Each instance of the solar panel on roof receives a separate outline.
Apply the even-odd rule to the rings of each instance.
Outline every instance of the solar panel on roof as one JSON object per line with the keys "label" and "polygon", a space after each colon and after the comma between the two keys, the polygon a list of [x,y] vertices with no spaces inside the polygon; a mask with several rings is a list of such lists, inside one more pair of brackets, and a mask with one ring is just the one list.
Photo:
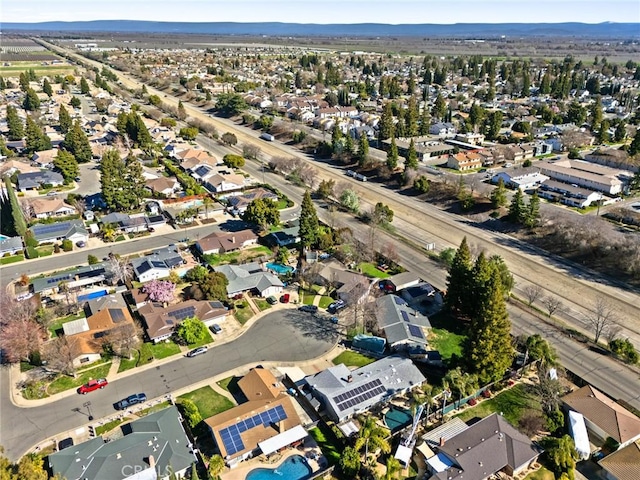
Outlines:
{"label": "solar panel on roof", "polygon": [[408,315],[406,311],[401,311],[401,315],[404,321],[409,322],[410,320]]}
{"label": "solar panel on roof", "polygon": [[415,337],[420,338],[424,338],[422,330],[417,326],[415,325],[411,325],[411,323],[408,327],[410,334]]}
{"label": "solar panel on roof", "polygon": [[110,315],[113,321],[113,322],[117,323],[121,322],[125,320],[125,317],[121,309],[108,309]]}
{"label": "solar panel on roof", "polygon": [[224,445],[226,451],[228,455],[233,455],[245,449],[243,441],[241,437],[241,433],[252,429],[260,425],[267,425],[270,423],[274,423],[287,418],[286,412],[282,406],[280,405],[246,419],[228,427],[224,428],[219,431],[220,437]]}
{"label": "solar panel on roof", "polygon": [[395,303],[398,305],[404,305],[406,304],[405,300],[400,297],[395,296],[394,299]]}

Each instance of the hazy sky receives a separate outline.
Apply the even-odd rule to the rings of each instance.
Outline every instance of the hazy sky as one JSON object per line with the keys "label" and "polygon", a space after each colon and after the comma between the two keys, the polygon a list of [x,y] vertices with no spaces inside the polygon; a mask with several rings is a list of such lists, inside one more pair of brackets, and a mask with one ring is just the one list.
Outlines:
{"label": "hazy sky", "polygon": [[298,23],[361,23],[368,22],[398,24],[403,23],[437,23],[441,24],[462,23],[547,22],[551,23],[575,21],[588,23],[613,22],[640,22],[640,1],[636,0],[444,0],[347,0],[340,1],[306,0],[275,0],[265,1],[243,0],[57,0],[1,0],[0,13],[3,22],[26,22],[96,20],[114,19],[167,21],[204,22],[228,21],[239,22],[259,22],[272,21]]}

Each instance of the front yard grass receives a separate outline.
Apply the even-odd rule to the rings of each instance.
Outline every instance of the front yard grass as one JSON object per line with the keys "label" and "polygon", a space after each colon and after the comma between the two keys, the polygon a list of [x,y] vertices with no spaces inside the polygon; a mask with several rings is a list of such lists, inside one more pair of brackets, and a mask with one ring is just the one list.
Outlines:
{"label": "front yard grass", "polygon": [[136,412],[137,417],[143,417],[152,413],[162,410],[171,406],[171,402],[167,400],[158,404],[143,410]]}
{"label": "front yard grass", "polygon": [[105,378],[108,374],[111,366],[111,362],[109,362],[85,371],[79,374],[74,378],[67,376],[60,376],[50,383],[47,390],[50,395],[52,395],[74,388],[76,388],[84,384],[93,379]]}
{"label": "front yard grass", "polygon": [[365,275],[372,278],[378,278],[382,279],[387,278],[391,276],[390,274],[379,270],[375,264],[368,262],[363,262],[358,265],[358,269]]}
{"label": "front yard grass", "polygon": [[264,256],[271,256],[272,252],[268,247],[261,245],[250,248],[223,254],[214,254],[206,255],[204,259],[210,266],[217,266],[222,264],[237,263],[241,263],[254,258]]}
{"label": "front yard grass", "polygon": [[312,436],[331,465],[335,465],[339,463],[343,446],[338,441],[333,432],[327,428],[324,424],[320,423],[318,426],[309,430],[309,434]]}
{"label": "front yard grass", "polygon": [[523,480],[555,480],[555,474],[542,465],[539,469],[527,475]]}
{"label": "front yard grass", "polygon": [[234,407],[234,404],[226,397],[216,392],[209,386],[205,386],[185,394],[178,397],[178,399],[187,399],[193,401],[196,405],[203,419],[205,419]]}
{"label": "front yard grass", "polygon": [[9,256],[0,258],[0,265],[4,265],[18,262],[24,260],[24,255],[11,255],[13,256]]}
{"label": "front yard grass", "polygon": [[223,379],[217,382],[217,385],[226,391],[227,391],[233,395],[241,391],[238,385],[238,381],[243,377],[236,376],[232,376]]}
{"label": "front yard grass", "polygon": [[375,359],[362,354],[357,352],[349,351],[344,351],[339,355],[332,360],[333,365],[338,365],[343,363],[348,366],[362,367],[374,362]]}
{"label": "front yard grass", "polygon": [[268,303],[265,299],[258,298],[254,298],[254,302],[260,311],[263,311],[268,309],[272,307],[272,305]]}
{"label": "front yard grass", "polygon": [[319,308],[323,308],[324,309],[328,308],[329,305],[334,302],[333,298],[332,298],[328,296],[322,296],[320,299],[318,304]]}
{"label": "front yard grass", "polygon": [[155,344],[149,344],[150,350],[154,358],[158,359],[162,359],[180,353],[180,348],[175,342],[170,341],[168,342],[162,342]]}
{"label": "front yard grass", "polygon": [[130,420],[130,418],[126,417],[124,418],[119,418],[106,423],[104,425],[98,426],[95,430],[96,436],[100,436],[112,430],[121,424],[125,422]]}
{"label": "front yard grass", "polygon": [[154,358],[153,353],[151,349],[151,345],[148,343],[144,343],[140,345],[139,349],[133,352],[131,359],[125,358],[121,358],[119,366],[118,373],[120,373],[135,367],[144,365],[150,363]]}
{"label": "front yard grass", "polygon": [[39,246],[35,248],[38,253],[40,257],[43,257],[52,255],[54,250],[54,246],[52,245],[42,245],[44,246]]}
{"label": "front yard grass", "polygon": [[197,348],[201,346],[210,344],[214,341],[210,334],[208,328],[205,333],[205,337],[201,340],[192,344],[188,344],[188,348],[190,349]]}
{"label": "front yard grass", "polygon": [[242,299],[235,303],[234,314],[237,321],[243,326],[249,319],[253,317],[254,314],[248,303],[246,299]]}
{"label": "front yard grass", "polygon": [[502,392],[490,399],[482,401],[476,406],[468,408],[457,416],[461,418],[465,422],[476,417],[483,418],[495,412],[501,413],[507,421],[513,425],[517,426],[522,415],[529,410],[541,410],[540,402],[528,391],[528,386],[524,384],[519,384]]}
{"label": "front yard grass", "polygon": [[433,328],[429,337],[429,344],[442,355],[443,360],[449,360],[453,355],[462,356],[462,352],[463,344],[466,339],[466,335],[457,334],[441,328]]}

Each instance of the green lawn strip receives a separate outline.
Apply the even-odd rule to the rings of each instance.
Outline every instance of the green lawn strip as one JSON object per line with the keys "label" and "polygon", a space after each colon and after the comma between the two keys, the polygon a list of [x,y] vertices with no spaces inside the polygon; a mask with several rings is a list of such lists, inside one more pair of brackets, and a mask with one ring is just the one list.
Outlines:
{"label": "green lawn strip", "polygon": [[15,263],[24,260],[24,255],[11,255],[13,256],[9,256],[0,258],[0,265],[3,265]]}
{"label": "green lawn strip", "polygon": [[543,466],[537,470],[527,475],[523,480],[554,480],[555,476],[553,472]]}
{"label": "green lawn strip", "polygon": [[48,327],[51,337],[56,337],[56,331],[62,329],[63,324],[86,317],[85,316],[84,312],[80,312],[82,313],[74,314],[70,315],[56,320],[51,323]]}
{"label": "green lawn strip", "polygon": [[210,344],[214,341],[210,334],[208,330],[205,333],[205,337],[201,340],[192,344],[188,344],[188,348],[191,349],[197,348],[201,346]]}
{"label": "green lawn strip", "polygon": [[449,360],[454,355],[462,356],[462,350],[463,344],[466,339],[466,336],[454,333],[444,329],[436,328],[431,329],[431,335],[429,339],[429,343],[433,348],[439,352],[444,360]]}
{"label": "green lawn strip", "polygon": [[233,395],[240,392],[240,389],[238,385],[238,381],[243,377],[235,376],[231,376],[217,382],[218,387],[219,386]]}
{"label": "green lawn strip", "polygon": [[38,381],[34,382],[30,382],[22,391],[22,396],[27,400],[32,400],[41,399],[49,397],[49,395],[47,392],[48,385],[46,381]]}
{"label": "green lawn strip", "polygon": [[33,365],[27,361],[21,361],[20,364],[20,372],[26,372],[35,368],[36,368],[36,365]]}
{"label": "green lawn strip", "polygon": [[254,315],[252,310],[249,306],[247,301],[243,299],[243,300],[239,301],[235,303],[234,315],[235,315],[237,321],[242,325],[244,325]]}
{"label": "green lawn strip", "polygon": [[125,358],[121,358],[119,366],[118,373],[120,373],[135,367],[144,365],[149,363],[154,360],[153,353],[151,349],[151,345],[148,343],[143,343],[138,349],[132,353],[131,359]]}
{"label": "green lawn strip", "polygon": [[347,366],[353,366],[360,367],[365,366],[375,361],[375,359],[362,354],[357,352],[349,351],[344,351],[339,355],[332,360],[333,365],[338,365],[343,363]]}
{"label": "green lawn strip", "polygon": [[76,388],[84,384],[93,379],[105,378],[109,372],[111,365],[110,361],[92,369],[86,370],[79,374],[74,378],[67,376],[61,376],[59,377],[49,384],[48,391],[50,395],[56,394],[69,389]]}
{"label": "green lawn strip", "polygon": [[359,270],[365,275],[369,277],[376,278],[381,278],[381,279],[390,277],[391,275],[378,269],[373,263],[363,262],[358,265]]}
{"label": "green lawn strip", "polygon": [[185,394],[178,397],[178,399],[187,399],[193,401],[198,408],[203,419],[205,419],[234,407],[234,404],[226,397],[214,391],[212,387],[208,386],[205,386]]}
{"label": "green lawn strip", "polygon": [[318,303],[319,308],[321,308],[326,309],[330,304],[334,302],[333,298],[332,298],[328,296],[322,296],[319,301],[319,305]]}
{"label": "green lawn strip", "polygon": [[136,412],[136,416],[141,417],[143,417],[152,413],[162,410],[171,406],[171,402],[170,401],[166,401],[161,403],[140,411]]}
{"label": "green lawn strip", "polygon": [[300,293],[300,303],[307,305],[311,305],[314,303],[315,293],[307,291],[301,290]]}
{"label": "green lawn strip", "polygon": [[119,418],[111,421],[103,425],[99,426],[95,429],[96,436],[100,436],[112,430],[121,424],[125,422],[130,420],[130,418],[126,417],[124,418]]}
{"label": "green lawn strip", "polygon": [[322,424],[318,424],[320,425],[309,430],[309,434],[313,437],[330,464],[334,465],[339,463],[341,455],[340,453],[343,447],[339,443],[334,434]]}
{"label": "green lawn strip", "polygon": [[42,246],[36,247],[36,251],[38,251],[40,257],[42,257],[49,256],[53,254],[54,249],[53,245],[46,245]]}
{"label": "green lawn strip", "polygon": [[465,422],[476,417],[483,418],[495,412],[502,413],[505,419],[515,426],[517,426],[522,415],[529,410],[541,410],[540,402],[527,392],[527,386],[523,384],[519,384],[503,392],[490,399],[482,401],[477,405],[467,409],[458,416]]}
{"label": "green lawn strip", "polygon": [[181,351],[179,346],[173,342],[169,341],[170,342],[162,342],[155,344],[150,344],[149,348],[154,358],[158,359],[162,359],[177,354]]}
{"label": "green lawn strip", "polygon": [[254,297],[254,302],[260,311],[263,311],[268,309],[272,307],[272,305],[268,303],[265,299],[255,298]]}
{"label": "green lawn strip", "polygon": [[268,256],[272,255],[272,251],[268,247],[260,245],[255,247],[244,250],[222,254],[215,254],[207,255],[205,259],[209,265],[214,266],[231,263],[237,263],[241,255],[244,260],[248,260],[257,257],[268,255]]}

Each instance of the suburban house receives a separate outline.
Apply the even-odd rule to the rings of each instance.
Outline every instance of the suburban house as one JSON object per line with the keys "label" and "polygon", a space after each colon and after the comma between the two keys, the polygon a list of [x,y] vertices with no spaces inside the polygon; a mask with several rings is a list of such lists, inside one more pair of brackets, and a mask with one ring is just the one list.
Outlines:
{"label": "suburban house", "polygon": [[607,480],[638,480],[638,468],[640,464],[640,440],[629,444],[625,447],[602,459],[598,462],[603,469]]}
{"label": "suburban house", "polygon": [[477,153],[473,152],[462,152],[455,154],[449,154],[447,161],[447,167],[450,168],[462,171],[476,169],[482,167],[483,164],[482,159]]}
{"label": "suburban house", "polygon": [[611,195],[616,195],[622,192],[624,182],[618,178],[620,174],[618,170],[608,167],[578,160],[562,160],[554,162],[540,162],[538,166],[543,174],[555,180],[575,185],[597,191],[601,191]]}
{"label": "suburban house", "polygon": [[640,439],[640,419],[632,413],[589,384],[570,393],[562,398],[565,410],[578,412],[583,415],[588,433],[603,442],[609,437],[613,438],[622,448]]}
{"label": "suburban house", "polygon": [[417,285],[422,281],[419,275],[409,271],[405,271],[392,276],[379,282],[379,285],[381,289],[388,293],[394,293],[403,289]]}
{"label": "suburban house", "polygon": [[238,381],[238,386],[247,399],[246,402],[226,411],[204,420],[208,427],[221,455],[229,466],[233,466],[245,459],[260,455],[270,455],[288,446],[300,443],[307,435],[285,386],[268,370],[257,366]]}
{"label": "suburban house", "polygon": [[63,177],[60,173],[46,170],[30,173],[22,173],[18,175],[17,180],[18,189],[23,192],[30,190],[39,189],[46,185],[54,187],[63,185],[64,181]]}
{"label": "suburban house", "polygon": [[375,405],[389,400],[399,394],[407,393],[421,385],[426,379],[411,360],[398,356],[389,356],[357,369],[351,370],[343,364],[333,366],[313,375],[304,378],[305,386],[320,403],[330,418],[337,422],[341,422],[359,413],[364,413]]}
{"label": "suburban house", "polygon": [[417,449],[425,456],[428,470],[435,480],[484,480],[502,472],[510,477],[514,477],[534,464],[541,452],[527,437],[512,426],[500,414],[494,413],[470,426],[455,418],[430,432],[422,438],[426,441]]}
{"label": "suburban house", "polygon": [[444,123],[440,122],[434,124],[430,126],[429,131],[430,134],[435,135],[442,137],[452,137],[456,135],[457,131],[455,127],[452,123]]}
{"label": "suburban house", "polygon": [[270,199],[274,201],[278,201],[278,197],[274,192],[262,187],[258,187],[242,194],[226,197],[227,206],[228,211],[238,214],[242,214],[251,202],[259,198],[266,199]]}
{"label": "suburban house", "polygon": [[8,237],[0,239],[0,256],[4,256],[6,254],[12,255],[18,252],[23,250],[23,246],[22,239],[19,235],[14,237]]}
{"label": "suburban house", "polygon": [[168,339],[173,334],[174,330],[185,318],[192,317],[196,317],[209,327],[215,323],[224,323],[229,310],[220,302],[216,301],[204,301],[189,300],[172,305],[165,306],[157,302],[147,302],[137,310],[144,321],[146,331],[149,339],[155,343]]}
{"label": "suburban house", "polygon": [[93,298],[87,299],[84,308],[85,314],[87,318],[105,309],[112,308],[127,308],[127,304],[122,293],[115,293]]}
{"label": "suburban house", "polygon": [[70,290],[78,289],[92,285],[111,283],[114,274],[111,271],[109,262],[102,262],[97,264],[78,267],[60,273],[56,273],[37,278],[31,279],[31,290],[35,293],[45,294],[54,293],[58,290],[59,285],[64,282]]}
{"label": "suburban house", "polygon": [[223,253],[234,251],[257,243],[258,237],[251,229],[246,229],[234,232],[215,232],[197,241],[195,245],[197,250],[203,255]]}
{"label": "suburban house", "polygon": [[27,207],[33,217],[40,219],[44,219],[54,217],[63,217],[75,214],[77,213],[76,209],[68,204],[63,200],[59,198],[36,198],[24,203],[28,205]]}
{"label": "suburban house", "polygon": [[202,184],[211,192],[219,193],[243,189],[246,183],[246,179],[243,175],[237,174],[222,175],[218,173],[207,178]]}
{"label": "suburban house", "polygon": [[134,274],[139,281],[143,283],[156,279],[168,277],[173,270],[180,266],[184,265],[185,261],[179,252],[178,247],[174,245],[154,250],[151,254],[131,260],[131,264],[133,268]]}
{"label": "suburban house", "polygon": [[119,230],[126,233],[135,233],[148,231],[150,227],[154,227],[166,224],[165,217],[160,214],[148,216],[142,214],[130,215],[118,212],[113,212],[100,217],[100,223],[104,225],[113,225]]}
{"label": "suburban house", "polygon": [[332,259],[321,263],[321,268],[317,271],[315,282],[326,286],[330,288],[335,288],[337,297],[342,300],[349,303],[357,302],[361,296],[365,294],[369,287],[369,280],[362,274],[346,270],[344,266],[338,261]]}
{"label": "suburban house", "polygon": [[88,317],[68,322],[63,325],[64,334],[68,337],[75,355],[73,363],[76,367],[99,360],[103,351],[103,345],[108,336],[118,329],[122,329],[122,335],[135,336],[134,322],[127,307],[121,307],[105,308]]}
{"label": "suburban house", "polygon": [[50,150],[39,151],[34,153],[31,158],[31,161],[37,164],[41,168],[53,168],[53,162],[59,152],[59,149],[48,149]]}
{"label": "suburban house", "polygon": [[295,226],[284,228],[278,231],[270,233],[263,238],[263,242],[267,245],[273,247],[275,246],[282,247],[293,245],[300,241],[299,232],[299,225],[295,225]]}
{"label": "suburban house", "polygon": [[214,271],[224,274],[228,281],[227,290],[229,297],[234,297],[245,292],[251,292],[262,297],[277,296],[281,293],[284,287],[283,283],[274,275],[268,271],[264,271],[260,265],[255,262],[239,265],[222,265],[214,267]]}
{"label": "suburban house", "polygon": [[506,187],[523,190],[524,191],[538,188],[545,181],[549,180],[548,176],[544,175],[537,171],[513,176],[507,172],[499,172],[490,179],[492,183],[497,184],[501,179]]}
{"label": "suburban house", "polygon": [[59,222],[48,224],[38,224],[34,225],[28,229],[32,234],[34,239],[40,244],[45,243],[53,243],[58,241],[69,240],[75,243],[81,241],[88,242],[89,235],[84,226],[82,220],[68,220],[70,221]]}
{"label": "suburban house", "polygon": [[0,177],[9,176],[16,172],[23,173],[35,173],[41,171],[39,169],[19,160],[8,160],[0,165]]}
{"label": "suburban house", "polygon": [[100,436],[66,449],[50,454],[47,458],[53,474],[69,480],[91,479],[96,480],[121,480],[134,478],[138,480],[169,480],[172,470],[177,478],[186,478],[188,469],[198,461],[194,447],[182,426],[180,414],[174,405],[121,426],[123,436],[107,441]]}
{"label": "suburban house", "polygon": [[383,332],[387,340],[389,347],[395,350],[405,350],[412,346],[419,345],[425,347],[427,346],[427,332],[432,327],[427,317],[423,315],[413,308],[402,298],[394,294],[379,297],[376,301],[376,309],[375,313],[377,322],[378,329]]}
{"label": "suburban house", "polygon": [[153,193],[164,195],[170,197],[180,190],[180,185],[178,181],[173,177],[160,177],[155,179],[147,179],[145,182],[145,187]]}

